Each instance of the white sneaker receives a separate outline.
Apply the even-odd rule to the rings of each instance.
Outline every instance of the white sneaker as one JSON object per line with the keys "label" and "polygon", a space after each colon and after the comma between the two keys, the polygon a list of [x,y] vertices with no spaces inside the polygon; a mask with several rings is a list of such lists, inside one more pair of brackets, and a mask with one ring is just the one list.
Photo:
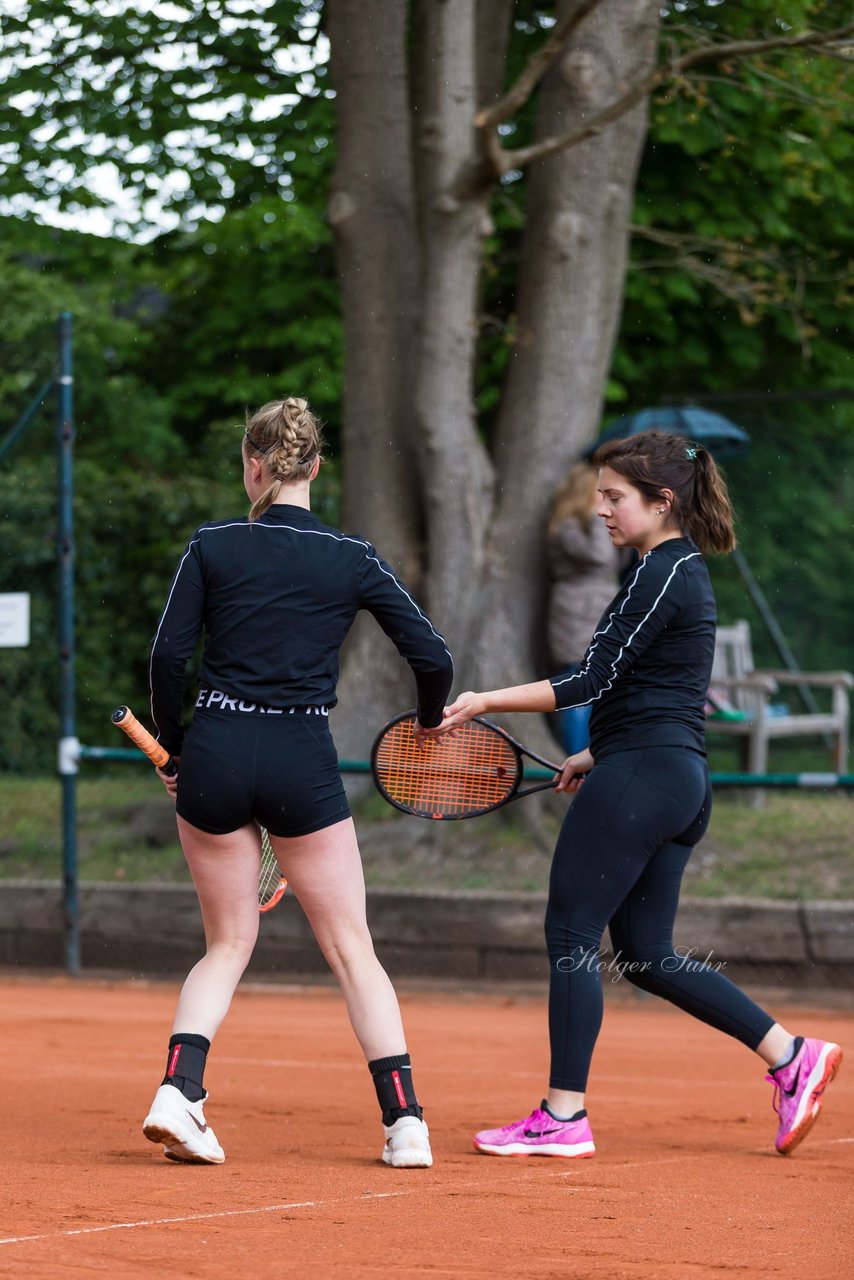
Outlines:
{"label": "white sneaker", "polygon": [[383,1125],[386,1140],[381,1161],[396,1168],[429,1168],[433,1164],[427,1124],[414,1116],[402,1116],[390,1126]]}
{"label": "white sneaker", "polygon": [[170,1159],[183,1162],[220,1164],[224,1162],[225,1156],[212,1130],[205,1120],[203,1110],[204,1099],[194,1102],[188,1101],[176,1087],[166,1084],[157,1090],[148,1115],[143,1124],[143,1133],[150,1141],[164,1143],[164,1154]]}

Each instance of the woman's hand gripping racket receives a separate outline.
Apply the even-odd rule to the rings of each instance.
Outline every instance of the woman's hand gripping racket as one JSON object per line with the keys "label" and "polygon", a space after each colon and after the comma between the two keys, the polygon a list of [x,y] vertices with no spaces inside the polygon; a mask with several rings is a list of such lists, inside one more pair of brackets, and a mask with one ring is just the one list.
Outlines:
{"label": "woman's hand gripping racket", "polygon": [[[171,756],[139,722],[127,706],[121,706],[112,713],[112,722],[122,729],[134,743],[161,771],[170,776],[177,772],[177,766]],[[259,911],[266,912],[273,908],[283,896],[287,887],[287,882],[280,870],[266,830],[260,827],[262,844],[259,883]]]}
{"label": "woman's hand gripping racket", "polygon": [[[372,745],[371,768],[376,786],[385,800],[404,812],[429,819],[450,820],[474,817],[497,809],[514,800],[556,786],[562,768],[524,747],[500,727],[481,717],[475,717],[446,736],[428,738],[423,745],[417,743],[413,734],[415,715],[409,712],[386,725]],[[524,755],[559,776],[521,789],[524,778]]]}

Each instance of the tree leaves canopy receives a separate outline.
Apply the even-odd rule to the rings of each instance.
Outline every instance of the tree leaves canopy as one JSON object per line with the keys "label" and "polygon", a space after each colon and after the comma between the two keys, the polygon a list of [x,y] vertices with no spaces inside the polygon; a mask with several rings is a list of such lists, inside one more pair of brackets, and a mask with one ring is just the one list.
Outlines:
{"label": "tree leaves canopy", "polygon": [[[107,202],[90,186],[93,166],[114,165],[126,195],[138,206],[141,223],[165,210],[190,220],[269,195],[292,200],[294,176],[312,177],[312,156],[321,154],[333,121],[324,95],[325,53],[318,29],[321,5],[293,0],[216,0],[185,4],[93,2],[89,0],[27,0],[2,19],[7,93],[0,109],[0,133],[6,166],[0,193],[14,198],[33,196],[50,198],[62,209],[85,208]],[[165,180],[169,190],[153,200]]]}

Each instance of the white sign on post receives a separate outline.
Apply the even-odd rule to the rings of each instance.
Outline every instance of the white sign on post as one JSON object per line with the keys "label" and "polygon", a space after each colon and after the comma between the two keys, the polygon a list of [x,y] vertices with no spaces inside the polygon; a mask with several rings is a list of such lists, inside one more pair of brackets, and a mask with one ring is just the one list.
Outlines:
{"label": "white sign on post", "polygon": [[0,593],[0,647],[10,648],[27,647],[30,642],[30,593]]}

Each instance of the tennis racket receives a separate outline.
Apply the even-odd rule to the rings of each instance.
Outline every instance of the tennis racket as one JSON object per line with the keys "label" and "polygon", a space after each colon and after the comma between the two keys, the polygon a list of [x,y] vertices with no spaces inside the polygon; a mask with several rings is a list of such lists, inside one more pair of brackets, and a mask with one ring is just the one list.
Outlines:
{"label": "tennis racket", "polygon": [[438,820],[464,819],[487,813],[524,796],[555,787],[556,779],[539,782],[522,789],[524,777],[523,755],[558,774],[560,767],[524,747],[500,727],[481,717],[475,717],[447,736],[427,739],[422,747],[413,736],[415,713],[406,713],[387,724],[376,738],[371,751],[371,768],[375,784],[383,797],[396,808],[413,815]]}
{"label": "tennis racket", "polygon": [[[123,730],[131,740],[157,767],[170,776],[177,772],[177,767],[171,756],[136,718],[128,707],[122,705],[112,713],[112,722]],[[271,910],[281,899],[287,888],[287,882],[279,867],[266,830],[259,827],[261,835],[261,858],[259,880],[259,911],[264,912]]]}
{"label": "tennis racket", "polygon": [[261,826],[260,830],[262,843],[259,882],[259,911],[263,913],[271,910],[281,899],[287,888],[287,881],[280,869],[266,829]]}

